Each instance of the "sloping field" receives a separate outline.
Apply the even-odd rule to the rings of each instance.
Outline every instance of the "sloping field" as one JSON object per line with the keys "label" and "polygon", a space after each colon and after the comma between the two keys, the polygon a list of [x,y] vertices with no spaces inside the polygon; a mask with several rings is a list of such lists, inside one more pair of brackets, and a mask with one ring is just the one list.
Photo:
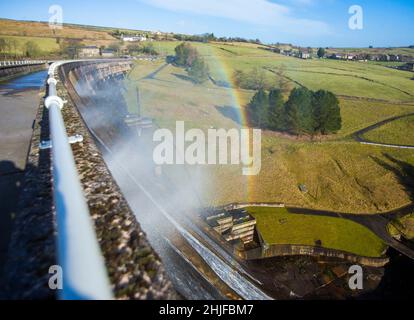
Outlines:
{"label": "sloping field", "polygon": [[[228,75],[237,69],[247,71],[256,68],[264,68],[272,70],[276,70],[281,67],[285,68],[287,77],[292,80],[292,84],[296,86],[300,84],[314,90],[321,89],[331,90],[338,95],[395,101],[414,102],[414,81],[411,80],[412,74],[408,72],[396,70],[378,65],[360,62],[341,61],[322,59],[303,60],[274,53],[261,49],[256,45],[223,44],[217,43],[209,44],[195,43],[193,44],[209,63],[212,75],[216,80],[229,81],[223,75],[223,68]],[[177,42],[157,42],[156,47],[168,54],[173,54]],[[277,76],[273,73],[269,72],[268,76],[278,81]]]}
{"label": "sloping field", "polygon": [[58,30],[51,29],[47,23],[41,22],[32,22],[20,21],[4,19],[0,19],[0,35],[28,37],[35,37],[52,38],[59,37],[64,38],[98,40],[116,40],[108,32],[95,30],[92,28],[84,28],[71,25],[64,25],[62,29]]}
{"label": "sloping field", "polygon": [[[399,172],[404,175],[404,166],[397,165],[398,161],[414,166],[414,154],[408,150],[387,149],[362,145],[351,138],[352,133],[396,115],[407,114],[414,111],[414,105],[393,100],[412,99],[406,94],[388,86],[381,86],[382,101],[377,100],[379,95],[370,93],[370,89],[380,85],[368,80],[358,79],[367,85],[358,89],[362,98],[350,97],[340,98],[343,127],[339,133],[314,142],[294,138],[274,132],[262,132],[262,169],[259,175],[247,178],[241,174],[241,166],[207,166],[200,169],[208,176],[202,189],[196,190],[207,205],[218,205],[236,201],[280,202],[312,208],[358,213],[374,213],[388,211],[411,203],[411,196]],[[238,128],[241,122],[240,112],[233,97],[237,95],[243,109],[255,92],[247,90],[236,90],[217,86],[210,82],[197,86],[187,79],[187,74],[182,68],[166,65],[162,61],[154,62],[139,61],[132,75],[140,89],[143,110],[145,114],[154,118],[159,125],[174,130],[176,120],[186,121],[186,128],[196,127],[206,131],[209,127],[222,128]],[[306,61],[282,56],[249,46],[213,45],[197,43],[197,47],[208,62],[213,75],[217,77],[223,77],[223,63],[235,68],[285,64],[287,70],[306,67],[309,82],[313,82],[311,70],[315,79],[320,76],[320,72],[332,72],[372,78],[388,77],[396,83],[402,83],[414,92],[414,81],[409,80],[406,73],[375,65],[335,61]],[[337,80],[342,78],[334,74],[327,88],[322,81],[312,89],[332,89],[341,93],[352,88],[353,78],[346,76],[351,84]],[[177,42],[160,42],[155,45],[162,47],[171,54]],[[303,194],[299,189],[299,184],[306,184],[308,192]],[[295,81],[304,81],[298,76]]]}
{"label": "sloping field", "polygon": [[50,53],[55,52],[59,50],[59,45],[56,40],[55,38],[38,37],[34,37],[28,36],[29,37],[11,36],[0,36],[2,38],[10,40],[15,40],[16,42],[16,52],[13,51],[14,54],[20,55],[24,54],[24,45],[29,41],[31,41],[37,44],[42,52],[45,53]]}

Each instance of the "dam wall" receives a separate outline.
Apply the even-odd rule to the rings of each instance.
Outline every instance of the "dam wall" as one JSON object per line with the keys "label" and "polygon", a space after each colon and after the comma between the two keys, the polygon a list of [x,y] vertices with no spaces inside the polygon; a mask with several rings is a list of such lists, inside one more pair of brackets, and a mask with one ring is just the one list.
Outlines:
{"label": "dam wall", "polygon": [[5,81],[13,78],[19,76],[29,73],[42,70],[45,70],[48,64],[42,63],[39,64],[15,65],[9,66],[1,66],[0,69],[0,81]]}
{"label": "dam wall", "polygon": [[[123,60],[112,61],[87,61],[64,64],[58,71],[57,95],[65,101],[62,113],[68,136],[80,134],[84,137],[82,142],[71,145],[78,173],[94,226],[98,242],[104,259],[111,288],[116,299],[176,299],[178,296],[166,274],[161,260],[149,243],[146,236],[109,171],[94,138],[88,129],[78,109],[76,103],[86,99],[84,107],[100,101],[100,89],[105,87],[105,80],[116,77],[122,77],[130,70],[131,62]],[[34,127],[22,195],[9,249],[9,256],[5,271],[6,276],[5,283],[6,298],[27,299],[55,299],[57,292],[49,288],[48,283],[50,277],[49,268],[56,264],[56,220],[52,195],[51,150],[39,148],[40,141],[49,140],[49,130],[48,111],[41,99]],[[123,104],[121,100],[119,105],[112,106],[115,113],[122,112]],[[88,98],[82,98],[77,90],[86,90]],[[103,105],[100,113],[103,118],[107,107]],[[117,87],[112,92],[117,92]]]}

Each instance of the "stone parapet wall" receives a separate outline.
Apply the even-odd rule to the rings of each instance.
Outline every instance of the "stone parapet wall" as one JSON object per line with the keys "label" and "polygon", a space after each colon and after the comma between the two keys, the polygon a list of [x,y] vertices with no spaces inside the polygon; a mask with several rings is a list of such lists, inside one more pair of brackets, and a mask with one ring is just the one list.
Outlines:
{"label": "stone parapet wall", "polygon": [[[62,112],[68,135],[81,134],[84,138],[82,143],[73,144],[72,149],[81,182],[107,269],[108,275],[116,299],[174,299],[178,296],[166,274],[160,258],[150,245],[145,235],[117,185],[112,177],[96,144],[77,108],[76,101],[80,100],[75,89],[77,84],[72,82],[81,77],[90,81],[102,81],[113,72],[117,74],[128,71],[128,62],[97,62],[71,63],[59,68],[57,95],[66,101]],[[56,264],[56,229],[52,195],[51,150],[40,150],[39,145],[40,141],[49,139],[49,130],[48,111],[41,100],[34,127],[19,212],[15,220],[15,225],[9,250],[10,254],[6,268],[5,298],[24,299],[55,299],[57,292],[48,288],[49,267]],[[67,77],[71,73],[77,76]]]}

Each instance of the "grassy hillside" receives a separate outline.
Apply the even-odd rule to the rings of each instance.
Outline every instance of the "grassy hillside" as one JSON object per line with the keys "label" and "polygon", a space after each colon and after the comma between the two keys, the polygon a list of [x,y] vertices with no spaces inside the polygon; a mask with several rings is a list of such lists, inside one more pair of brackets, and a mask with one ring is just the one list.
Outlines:
{"label": "grassy hillside", "polygon": [[89,28],[72,25],[66,25],[60,30],[51,29],[47,23],[43,22],[32,22],[20,21],[4,19],[0,19],[0,35],[32,37],[53,38],[57,37],[74,39],[95,40],[114,40],[114,38],[106,31],[97,30],[91,27]]}
{"label": "grassy hillside", "polygon": [[16,50],[15,52],[13,48],[12,50],[12,54],[23,55],[24,53],[24,45],[29,41],[31,41],[37,44],[43,54],[48,54],[56,52],[59,50],[59,45],[56,40],[55,38],[39,37],[25,36],[27,37],[19,36],[1,36],[0,34],[0,38],[6,39],[9,40],[15,40],[16,42]]}
{"label": "grassy hillside", "polygon": [[[201,192],[207,204],[222,204],[234,201],[275,201],[315,208],[330,209],[353,212],[373,212],[385,211],[402,206],[412,201],[402,180],[386,166],[396,166],[396,162],[389,160],[393,158],[408,164],[414,165],[414,155],[408,150],[387,149],[361,145],[351,139],[352,133],[391,117],[414,112],[414,83],[412,73],[393,69],[378,64],[324,59],[302,60],[273,53],[262,49],[260,45],[245,43],[192,43],[208,63],[211,76],[217,83],[230,83],[234,70],[249,71],[256,68],[263,71],[268,81],[276,84],[280,81],[277,71],[281,69],[292,87],[304,86],[312,90],[325,89],[339,95],[343,125],[339,133],[316,141],[299,140],[273,132],[263,132],[262,170],[259,176],[248,178],[241,175],[241,168],[229,166],[217,166],[202,168],[209,177],[206,188],[211,188],[212,192]],[[187,127],[196,127],[206,130],[211,127],[230,128],[242,125],[239,107],[244,109],[255,92],[248,90],[221,87],[209,81],[202,85],[195,85],[188,80],[186,71],[160,61],[155,62],[139,61],[131,75],[140,89],[143,110],[146,114],[155,118],[158,125],[173,128],[176,120],[185,120]],[[19,48],[28,40],[36,42],[44,53],[55,53],[59,47],[56,38],[81,40],[83,44],[108,45],[115,40],[110,34],[114,29],[108,28],[68,25],[54,32],[46,23],[0,20],[0,37],[11,37],[17,41]],[[399,122],[391,123],[368,134],[374,140],[406,144],[411,138],[411,117]],[[156,50],[163,56],[174,54],[174,48],[180,43],[176,41],[153,42]],[[299,191],[298,185],[305,183],[310,191],[305,195]]]}
{"label": "grassy hillside", "polygon": [[[373,64],[349,61],[321,60],[317,59],[309,60],[303,60],[277,54],[260,49],[255,45],[224,44],[216,43],[211,44],[195,43],[193,44],[209,63],[212,77],[217,80],[228,81],[223,73],[223,68],[230,74],[236,69],[248,71],[254,68],[265,68],[268,77],[277,81],[277,75],[273,72],[282,67],[286,70],[286,77],[292,80],[292,85],[297,86],[302,85],[314,90],[322,88],[330,90],[339,95],[353,97],[357,97],[414,103],[414,83],[411,79],[412,73],[396,70]],[[158,42],[154,46],[163,53],[173,54],[177,42]]]}
{"label": "grassy hillside", "polygon": [[11,56],[23,56],[25,44],[29,41],[36,43],[40,50],[39,55],[44,56],[57,55],[60,49],[59,42],[74,40],[78,41],[84,45],[108,46],[116,40],[110,33],[113,29],[107,29],[95,27],[90,27],[65,24],[62,29],[51,29],[47,23],[41,22],[35,22],[19,21],[4,19],[0,19],[0,38],[15,41],[16,46],[7,52]]}
{"label": "grassy hillside", "polygon": [[289,213],[285,208],[273,208],[251,207],[246,210],[256,218],[258,230],[267,244],[291,244],[315,246],[317,241],[320,241],[321,245],[326,248],[344,251],[367,257],[381,257],[386,246],[376,235],[366,228],[354,222],[345,219]]}
{"label": "grassy hillside", "polygon": [[[395,70],[376,65],[350,62],[320,60],[306,61],[282,56],[258,49],[253,45],[243,46],[223,44],[209,44],[193,43],[208,61],[213,77],[227,81],[225,75],[238,68],[244,69],[285,66],[294,87],[298,81],[313,89],[329,89],[342,96],[340,100],[344,128],[337,134],[314,142],[294,139],[274,132],[262,132],[262,170],[259,176],[247,178],[241,175],[241,168],[232,166],[208,166],[201,169],[208,178],[198,192],[206,203],[215,205],[238,201],[274,201],[314,208],[329,209],[357,213],[387,211],[410,203],[411,199],[403,182],[388,166],[404,171],[384,154],[414,166],[414,154],[408,150],[387,149],[362,145],[352,140],[350,134],[392,116],[414,112],[414,107],[411,92],[414,92],[414,81],[409,79],[409,73]],[[232,128],[240,125],[240,113],[233,97],[237,95],[243,109],[255,92],[248,90],[229,89],[217,86],[210,82],[196,86],[186,78],[187,74],[182,68],[166,65],[163,61],[153,62],[138,61],[132,75],[140,89],[144,113],[154,118],[160,126],[175,129],[175,120],[185,120],[187,128],[196,127],[206,130],[211,127],[222,128]],[[177,42],[158,42],[155,47],[161,48],[168,54],[172,54]],[[298,186],[303,183],[310,191],[305,194],[301,193]],[[277,76],[269,72],[270,77]]]}

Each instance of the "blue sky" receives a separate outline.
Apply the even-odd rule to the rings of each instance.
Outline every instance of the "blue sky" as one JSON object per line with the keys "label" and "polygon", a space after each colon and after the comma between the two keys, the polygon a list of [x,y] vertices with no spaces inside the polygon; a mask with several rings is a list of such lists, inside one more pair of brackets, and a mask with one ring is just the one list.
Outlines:
{"label": "blue sky", "polygon": [[[176,32],[190,34],[199,34],[207,32],[214,32],[216,36],[239,36],[253,39],[258,38],[265,42],[284,42],[308,46],[366,47],[370,45],[379,46],[405,46],[414,44],[414,0],[236,0],[125,0],[119,1],[97,0],[56,0],[52,1],[34,0],[0,0],[0,17],[14,19],[48,21],[49,17],[48,8],[55,4],[62,6],[64,22],[105,26]],[[348,11],[352,5],[360,5],[363,10],[363,30],[350,30],[347,23],[351,16]]]}

